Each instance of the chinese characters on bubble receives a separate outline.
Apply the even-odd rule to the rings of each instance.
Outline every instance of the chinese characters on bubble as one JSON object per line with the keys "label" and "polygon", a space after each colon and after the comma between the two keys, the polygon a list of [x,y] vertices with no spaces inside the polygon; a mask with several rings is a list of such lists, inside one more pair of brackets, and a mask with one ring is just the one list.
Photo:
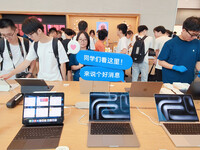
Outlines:
{"label": "chinese characters on bubble", "polygon": [[92,77],[97,78],[95,77],[102,78],[110,78],[115,79],[113,78],[119,79],[120,77],[120,73],[118,72],[106,72],[102,71],[104,72],[97,71],[99,72],[93,71],[84,71],[84,76],[87,77]]}
{"label": "chinese characters on bubble", "polygon": [[122,65],[123,65],[123,59],[116,58],[104,57],[96,56],[88,55],[84,55],[84,61],[93,62],[107,64]]}

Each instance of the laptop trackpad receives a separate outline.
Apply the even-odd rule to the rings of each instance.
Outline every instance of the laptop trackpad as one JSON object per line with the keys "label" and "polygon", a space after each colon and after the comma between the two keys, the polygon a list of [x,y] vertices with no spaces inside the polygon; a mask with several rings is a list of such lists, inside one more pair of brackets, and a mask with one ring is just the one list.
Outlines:
{"label": "laptop trackpad", "polygon": [[193,135],[195,136],[190,136],[184,137],[189,144],[190,145],[196,146],[200,146],[200,136],[199,135],[197,136]]}
{"label": "laptop trackpad", "polygon": [[43,146],[43,144],[45,140],[41,139],[33,139],[29,140],[26,140],[26,144],[24,146],[25,149],[41,149]]}
{"label": "laptop trackpad", "polygon": [[102,139],[103,145],[112,147],[116,147],[120,146],[124,144],[124,140],[123,135],[105,135],[107,136],[102,136],[103,140]]}

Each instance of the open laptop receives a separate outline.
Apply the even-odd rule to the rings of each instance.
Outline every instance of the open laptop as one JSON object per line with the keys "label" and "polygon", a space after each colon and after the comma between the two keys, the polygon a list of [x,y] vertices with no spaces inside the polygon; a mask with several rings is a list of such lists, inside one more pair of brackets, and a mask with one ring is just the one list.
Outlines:
{"label": "open laptop", "polygon": [[110,86],[109,82],[103,81],[91,81],[83,80],[82,78],[78,78],[80,79],[79,81],[80,89],[80,93],[83,94],[89,94],[91,92],[109,92],[110,90]]}
{"label": "open laptop", "polygon": [[163,84],[163,82],[132,82],[131,87],[130,89],[126,88],[125,90],[130,93],[130,97],[154,97],[154,94],[159,94],[161,88]]}
{"label": "open laptop", "polygon": [[30,149],[50,149],[54,148],[54,149],[58,146],[63,126],[64,114],[64,93],[33,93],[24,95],[23,112],[22,120],[23,126],[17,134],[7,149],[9,150]]}
{"label": "open laptop", "polygon": [[158,116],[160,122],[165,131],[168,135],[176,147],[200,147],[200,125],[199,121],[193,101],[191,95],[176,95],[160,94],[156,94],[155,97],[156,104]]}
{"label": "open laptop", "polygon": [[200,82],[194,82],[196,81],[192,82],[189,88],[186,93],[187,94],[191,94],[194,100],[200,100]]}
{"label": "open laptop", "polygon": [[130,119],[130,113],[129,94],[126,92],[122,93],[112,92],[91,92],[90,95],[89,121],[88,136],[88,144],[87,142],[88,147],[139,147],[139,143],[135,132],[132,126]]}
{"label": "open laptop", "polygon": [[44,80],[43,79],[31,78],[18,78],[14,80],[17,81],[21,86],[21,93],[32,93],[36,91],[51,91],[54,86],[50,85],[48,86]]}

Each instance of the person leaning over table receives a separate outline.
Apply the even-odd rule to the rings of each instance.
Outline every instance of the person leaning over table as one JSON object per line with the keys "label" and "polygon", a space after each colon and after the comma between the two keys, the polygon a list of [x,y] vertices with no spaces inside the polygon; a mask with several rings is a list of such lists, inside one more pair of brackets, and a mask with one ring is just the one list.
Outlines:
{"label": "person leaning over table", "polygon": [[[69,64],[70,67],[74,74],[73,77],[73,81],[79,81],[80,74],[80,70],[84,65],[81,64],[77,61],[76,56],[78,54],[70,54],[69,59],[70,59]],[[88,33],[84,31],[80,31],[77,36],[77,39],[75,39],[79,42],[80,46],[80,50],[89,50],[90,43],[90,39],[88,34],[86,34]]]}
{"label": "person leaning over table", "polygon": [[7,79],[20,72],[29,66],[31,62],[39,58],[39,67],[38,78],[43,79],[48,81],[52,81],[61,80],[59,81],[65,80],[66,76],[66,64],[64,63],[68,62],[68,58],[64,48],[61,42],[58,39],[58,53],[60,65],[60,70],[59,70],[57,61],[54,54],[53,50],[53,46],[52,41],[53,43],[53,38],[48,36],[44,33],[44,28],[42,23],[35,17],[26,18],[22,25],[22,29],[24,33],[34,41],[38,41],[37,55],[34,46],[34,42],[31,46],[28,54],[25,60],[15,69],[9,73],[7,74],[1,75],[0,78],[2,78]]}
{"label": "person leaning over table", "polygon": [[200,43],[197,39],[200,33],[200,18],[198,17],[189,17],[184,21],[182,29],[181,35],[174,38],[166,42],[158,58],[159,62],[159,63],[163,68],[162,72],[163,78],[163,82],[166,83],[180,82],[185,83],[189,83],[189,84],[194,80],[195,74],[195,66],[199,74],[198,76],[200,77]]}

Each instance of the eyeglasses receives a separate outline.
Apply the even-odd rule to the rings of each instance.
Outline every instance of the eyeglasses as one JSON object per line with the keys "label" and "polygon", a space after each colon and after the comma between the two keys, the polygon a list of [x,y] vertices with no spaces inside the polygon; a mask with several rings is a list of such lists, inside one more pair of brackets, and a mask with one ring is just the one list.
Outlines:
{"label": "eyeglasses", "polygon": [[77,41],[82,42],[87,42],[87,39],[82,39],[84,40],[80,39]]}
{"label": "eyeglasses", "polygon": [[29,37],[30,37],[36,32],[34,31],[28,34],[25,34]]}
{"label": "eyeglasses", "polygon": [[5,35],[6,34],[2,34],[1,33],[2,37],[7,38],[12,38],[15,32],[15,30],[13,33],[9,33]]}
{"label": "eyeglasses", "polygon": [[188,29],[185,29],[187,32],[191,37],[191,38],[195,38],[195,37],[199,38],[200,34],[194,34],[194,35],[189,32]]}

